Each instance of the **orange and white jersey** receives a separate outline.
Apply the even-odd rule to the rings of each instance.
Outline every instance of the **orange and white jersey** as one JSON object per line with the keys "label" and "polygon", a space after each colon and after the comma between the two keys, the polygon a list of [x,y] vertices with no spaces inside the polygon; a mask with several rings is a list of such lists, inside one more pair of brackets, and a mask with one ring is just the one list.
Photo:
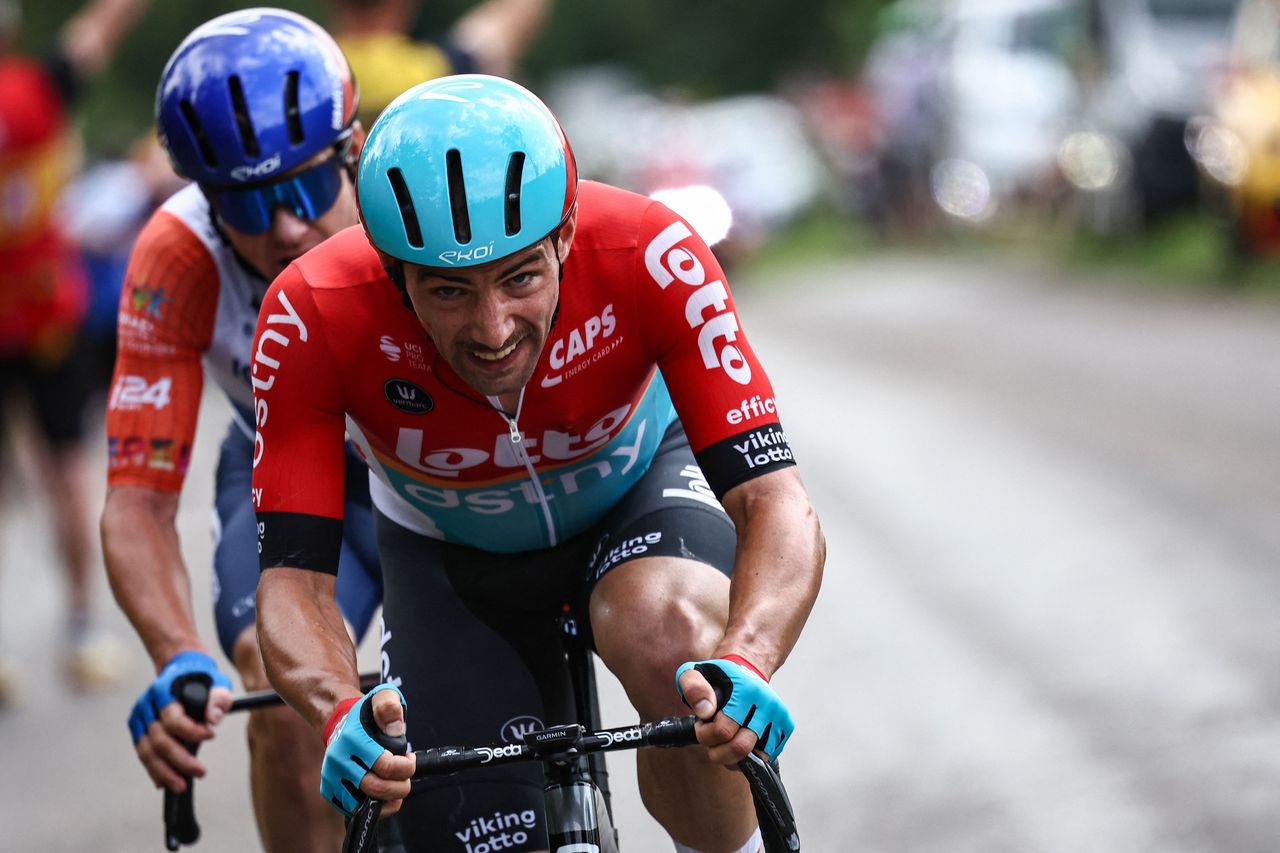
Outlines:
{"label": "orange and white jersey", "polygon": [[188,466],[205,371],[230,398],[236,422],[251,438],[253,397],[248,374],[257,313],[268,284],[246,267],[213,225],[207,200],[194,184],[176,193],[155,213],[140,234],[127,267],[118,314],[118,349],[107,414],[109,485],[142,485],[168,491],[179,491]]}

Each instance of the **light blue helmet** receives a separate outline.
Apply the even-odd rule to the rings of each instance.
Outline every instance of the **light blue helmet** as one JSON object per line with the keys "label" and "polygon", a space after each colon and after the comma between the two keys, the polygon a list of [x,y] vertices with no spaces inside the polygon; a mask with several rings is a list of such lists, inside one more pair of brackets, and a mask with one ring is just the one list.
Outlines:
{"label": "light blue helmet", "polygon": [[572,151],[559,123],[538,97],[514,82],[487,75],[454,75],[422,83],[404,92],[386,108],[371,128],[359,161],[357,191],[363,225],[374,247],[395,259],[429,267],[469,267],[500,259],[539,242],[557,230],[568,218],[576,201],[577,173]]}

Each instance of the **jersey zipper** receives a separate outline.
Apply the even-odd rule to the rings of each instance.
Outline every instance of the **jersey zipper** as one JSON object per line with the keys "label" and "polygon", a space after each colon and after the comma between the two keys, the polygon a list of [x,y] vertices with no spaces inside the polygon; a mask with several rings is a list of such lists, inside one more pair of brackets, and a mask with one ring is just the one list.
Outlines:
{"label": "jersey zipper", "polygon": [[544,518],[548,537],[548,547],[555,547],[558,543],[555,525],[551,512],[547,495],[543,488],[537,472],[525,448],[521,431],[518,426],[518,420],[523,402],[524,389],[522,389],[515,416],[509,415],[501,408],[500,403],[495,397],[488,397],[491,404],[507,423],[513,452],[518,460],[523,463],[527,471]]}

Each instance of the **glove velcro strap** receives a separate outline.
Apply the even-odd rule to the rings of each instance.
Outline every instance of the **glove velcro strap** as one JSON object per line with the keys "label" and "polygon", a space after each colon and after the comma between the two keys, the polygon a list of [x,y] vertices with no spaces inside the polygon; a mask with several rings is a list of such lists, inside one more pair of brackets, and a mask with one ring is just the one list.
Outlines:
{"label": "glove velcro strap", "polygon": [[334,732],[338,725],[351,709],[363,697],[357,696],[353,696],[338,703],[325,725],[323,731],[323,740],[326,746],[331,742]]}

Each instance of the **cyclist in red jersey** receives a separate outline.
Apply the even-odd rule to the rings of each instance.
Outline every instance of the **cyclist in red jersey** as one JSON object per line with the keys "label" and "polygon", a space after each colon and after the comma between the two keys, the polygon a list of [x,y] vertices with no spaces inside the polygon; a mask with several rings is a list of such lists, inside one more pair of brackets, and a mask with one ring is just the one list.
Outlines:
{"label": "cyclist in red jersey", "polygon": [[[416,86],[394,101],[373,126],[359,166],[358,195],[364,229],[348,229],[296,261],[274,282],[259,317],[254,362],[256,435],[254,486],[261,560],[257,626],[271,683],[326,737],[321,791],[344,812],[367,796],[389,801],[409,850],[547,849],[538,779],[523,770],[492,771],[479,784],[462,780],[408,794],[413,760],[387,753],[365,733],[359,715],[367,704],[382,731],[427,744],[486,741],[559,720],[546,617],[568,601],[584,617],[588,638],[645,720],[680,713],[682,698],[703,721],[698,732],[713,761],[690,751],[642,752],[638,764],[642,799],[682,851],[756,851],[761,843],[745,780],[725,770],[754,748],[776,758],[794,729],[790,714],[767,682],[791,652],[818,591],[826,547],[814,511],[799,478],[768,379],[748,344],[716,258],[687,222],[657,202],[607,185],[579,181],[564,131],[535,95],[501,78],[465,74]],[[369,464],[384,585],[383,684],[360,695],[350,639],[338,629],[333,602],[334,541],[342,529],[340,450],[345,431]],[[717,714],[711,680],[732,694]]]}
{"label": "cyclist in red jersey", "polygon": [[[8,0],[0,0],[0,457],[6,457],[5,412],[20,394],[29,403],[38,432],[33,450],[50,496],[60,555],[68,580],[68,673],[76,686],[96,686],[115,678],[115,645],[91,629],[91,533],[83,473],[83,403],[87,370],[75,348],[77,331],[87,306],[87,285],[77,250],[62,233],[55,215],[55,202],[74,172],[80,154],[68,111],[80,89],[105,66],[147,0],[94,0],[61,28],[56,48],[44,57],[28,57],[9,52],[17,33],[19,8]],[[13,678],[0,662],[0,705],[12,690]]]}

